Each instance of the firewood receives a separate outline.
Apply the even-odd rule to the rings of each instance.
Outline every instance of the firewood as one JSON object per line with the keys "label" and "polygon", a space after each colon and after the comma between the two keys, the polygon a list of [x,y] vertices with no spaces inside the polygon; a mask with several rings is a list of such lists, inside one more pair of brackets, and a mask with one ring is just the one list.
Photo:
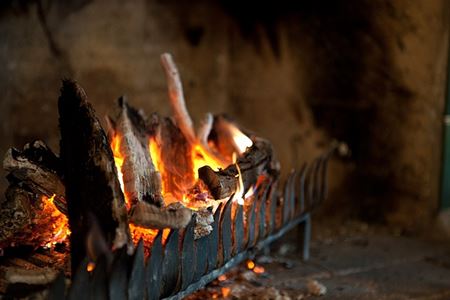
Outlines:
{"label": "firewood", "polygon": [[82,260],[86,256],[85,241],[88,230],[85,220],[90,211],[96,218],[107,242],[110,247],[119,248],[127,244],[132,247],[131,237],[128,226],[126,203],[119,182],[112,152],[106,135],[92,107],[88,102],[84,90],[74,81],[64,80],[58,103],[60,117],[59,119],[61,135],[60,148],[60,154],[66,189],[66,196],[71,234],[72,269],[76,269]]}
{"label": "firewood", "polygon": [[183,195],[194,183],[194,177],[192,159],[191,160],[192,150],[191,146],[179,128],[173,122],[170,118],[163,117],[153,114],[151,118],[151,129],[154,134],[154,141],[159,149],[161,162],[160,166],[163,179],[163,190],[165,191],[166,203],[172,202],[170,197],[177,201],[182,200]]}
{"label": "firewood", "polygon": [[66,232],[57,232],[62,228],[55,228],[55,224],[65,224],[67,218],[61,213],[56,213],[53,204],[44,202],[41,195],[37,195],[23,187],[16,184],[11,184],[6,191],[5,198],[0,204],[0,248],[20,246],[29,246],[36,248],[45,245],[50,242],[65,238]]}
{"label": "firewood", "polygon": [[65,187],[60,177],[61,171],[61,161],[50,149],[44,142],[38,140],[32,143],[26,144],[22,151],[12,148],[7,151],[3,161],[3,167],[5,171],[9,173],[7,177],[11,183],[18,183],[26,185],[30,190],[36,194],[41,194],[50,197],[56,194],[55,203],[61,211],[66,212],[65,195]]}
{"label": "firewood", "polygon": [[194,147],[199,144],[202,145],[204,151],[211,157],[212,157],[223,165],[227,165],[228,161],[211,149],[205,139],[206,132],[210,131],[209,126],[211,121],[208,115],[206,121],[201,127],[205,127],[199,130],[200,136],[196,136],[194,129],[192,120],[187,110],[181,81],[178,70],[170,54],[166,53],[161,55],[161,63],[165,72],[168,88],[169,98],[175,121],[177,126],[191,146]]}
{"label": "firewood", "polygon": [[202,121],[198,130],[197,135],[198,139],[202,145],[207,146],[208,146],[208,137],[211,131],[213,126],[214,118],[212,114],[211,113],[207,113]]}
{"label": "firewood", "polygon": [[186,105],[184,97],[183,89],[179,73],[177,68],[170,54],[166,53],[161,55],[161,63],[165,72],[167,82],[168,86],[168,90],[171,107],[174,113],[174,118],[178,127],[181,131],[189,143],[193,144],[196,142],[196,138],[191,117],[189,115]]}
{"label": "firewood", "polygon": [[174,203],[164,208],[161,208],[145,202],[139,202],[134,206],[132,208],[130,214],[131,215],[130,220],[135,225],[146,228],[159,229],[171,228],[178,229],[186,227],[192,218],[192,211],[178,203]]}
{"label": "firewood", "polygon": [[114,128],[111,128],[114,135],[118,135],[121,141],[119,150],[124,157],[122,168],[124,187],[124,191],[127,195],[132,205],[140,201],[145,201],[162,207],[164,203],[161,193],[161,174],[156,170],[149,152],[149,137],[146,128],[146,122],[145,117],[129,106],[124,98],[120,98],[118,102],[120,111],[113,123]]}
{"label": "firewood", "polygon": [[49,267],[33,269],[27,269],[16,267],[9,266],[4,268],[5,275],[4,276],[7,282],[11,284],[15,284],[19,283],[31,285],[46,285],[54,281],[58,275],[59,271]]}
{"label": "firewood", "polygon": [[222,199],[231,196],[237,189],[239,182],[239,173],[236,164],[238,165],[241,173],[244,187],[244,191],[256,183],[258,176],[264,172],[268,172],[277,175],[277,170],[273,168],[272,155],[273,151],[269,142],[261,139],[254,140],[253,146],[248,149],[247,150],[242,157],[238,158],[237,162],[222,170],[217,171],[213,171],[209,166],[205,166],[199,169],[199,178],[204,182],[215,199]]}

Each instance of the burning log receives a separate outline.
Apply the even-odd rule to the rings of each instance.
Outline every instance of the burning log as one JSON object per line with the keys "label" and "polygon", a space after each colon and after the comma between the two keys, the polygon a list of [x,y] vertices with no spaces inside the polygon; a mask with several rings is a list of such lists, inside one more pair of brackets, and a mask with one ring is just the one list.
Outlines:
{"label": "burning log", "polygon": [[246,190],[257,182],[258,177],[265,171],[277,175],[277,170],[273,165],[272,156],[273,152],[272,147],[269,142],[259,139],[254,141],[253,146],[249,148],[242,157],[238,158],[236,163],[229,166],[225,169],[217,171],[212,170],[209,166],[204,166],[198,170],[199,178],[204,182],[215,199],[222,199],[228,197],[235,193],[239,185],[239,172],[241,173],[244,190]]}
{"label": "burning log", "polygon": [[197,132],[197,136],[200,142],[204,147],[208,147],[208,138],[210,134],[213,127],[214,119],[213,115],[211,113],[207,113],[204,118]]}
{"label": "burning log", "polygon": [[174,113],[174,118],[177,125],[189,143],[193,144],[196,142],[196,138],[195,133],[193,127],[193,123],[189,115],[188,111],[186,107],[182,85],[178,70],[170,54],[165,53],[161,55],[161,63],[165,72],[167,81],[168,87],[169,98],[172,109]]}
{"label": "burning log", "polygon": [[71,234],[70,238],[72,251],[72,268],[75,269],[86,255],[85,242],[88,229],[85,223],[88,213],[92,213],[99,222],[100,227],[109,245],[118,248],[126,244],[131,245],[131,238],[128,226],[126,204],[117,175],[112,151],[105,133],[91,106],[83,89],[75,81],[64,80],[58,104],[59,108],[61,138],[60,147],[63,173],[66,190],[66,196]]}
{"label": "burning log", "polygon": [[214,221],[212,211],[209,209],[201,209],[195,212],[185,207],[180,203],[176,202],[169,205],[167,207],[161,208],[145,202],[140,202],[133,206],[130,213],[131,214],[130,221],[134,224],[143,228],[156,229],[167,229],[165,228],[178,229],[185,228],[189,223],[194,215],[196,221],[194,229],[194,238],[198,239],[211,233],[213,229],[211,225]]}
{"label": "burning log", "polygon": [[62,213],[67,213],[65,199],[65,187],[61,179],[61,160],[41,141],[37,141],[25,145],[22,151],[12,148],[7,151],[3,163],[4,171],[9,172],[7,177],[10,183],[5,195],[5,199],[1,206],[0,215],[0,247],[5,248],[13,246],[30,246],[34,248],[41,246],[49,246],[57,242],[61,242],[65,240],[68,232],[66,216]]}
{"label": "burning log", "polygon": [[18,183],[25,186],[32,192],[39,195],[45,195],[49,198],[56,194],[55,203],[60,210],[65,212],[65,187],[60,177],[61,171],[61,161],[50,149],[44,142],[38,140],[32,143],[26,144],[22,151],[12,148],[7,151],[3,163],[4,170],[9,173],[7,177],[11,184]]}
{"label": "burning log", "polygon": [[30,246],[34,248],[42,246],[49,246],[57,242],[61,242],[65,240],[68,232],[66,216],[57,210],[53,203],[53,199],[38,195],[17,184],[11,184],[8,188],[5,194],[5,200],[1,203],[0,216],[0,248],[4,248],[18,246]]}
{"label": "burning log", "polygon": [[131,205],[135,204],[140,201],[145,201],[160,206],[164,206],[164,201],[161,192],[161,174],[156,170],[149,152],[149,137],[146,128],[146,121],[144,116],[128,105],[124,98],[120,98],[118,102],[120,110],[120,112],[115,120],[110,122],[111,126],[109,136],[113,137],[113,143],[119,143],[119,147],[118,151],[123,155],[123,164],[120,171],[123,175],[123,184],[124,191],[127,195]]}
{"label": "burning log", "polygon": [[159,164],[159,168],[163,177],[163,189],[165,192],[165,200],[167,204],[175,201],[181,201],[185,192],[194,184],[194,179],[193,166],[191,157],[192,149],[185,136],[178,127],[177,128],[170,118],[161,117],[153,113],[151,120],[151,130],[154,134],[154,138],[150,143],[154,142],[158,153],[161,160]]}
{"label": "burning log", "polygon": [[211,127],[211,116],[207,115],[205,120],[198,132],[200,134],[196,136],[194,129],[192,120],[187,110],[181,81],[178,70],[170,54],[165,53],[161,55],[161,63],[166,75],[166,79],[168,84],[168,90],[170,102],[176,124],[193,149],[198,145],[202,146],[203,150],[208,156],[212,157],[222,165],[227,165],[229,162],[210,148],[207,142],[207,138]]}
{"label": "burning log", "polygon": [[226,117],[222,115],[218,115],[214,117],[213,125],[211,131],[211,139],[216,147],[220,153],[228,159],[231,160],[234,153],[241,155],[245,152],[247,148],[252,146],[252,142],[250,138],[240,132],[240,130],[230,121]]}
{"label": "burning log", "polygon": [[140,202],[132,207],[130,219],[134,224],[145,228],[160,229],[170,228],[179,229],[186,227],[192,217],[192,211],[189,209],[184,207],[179,203],[174,203],[164,208],[160,208],[145,202]]}

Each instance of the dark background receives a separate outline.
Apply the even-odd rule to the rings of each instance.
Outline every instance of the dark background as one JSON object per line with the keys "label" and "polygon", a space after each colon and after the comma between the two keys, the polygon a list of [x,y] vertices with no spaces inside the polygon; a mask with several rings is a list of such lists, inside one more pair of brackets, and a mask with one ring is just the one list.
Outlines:
{"label": "dark background", "polygon": [[[394,224],[410,229],[418,228],[430,221],[437,211],[440,174],[443,114],[448,53],[449,7],[447,0],[395,1],[381,0],[317,1],[259,1],[255,2],[233,1],[123,1],[77,0],[57,1],[2,1],[0,6],[0,152],[4,153],[10,146],[22,147],[26,142],[41,138],[58,152],[57,98],[62,77],[74,78],[84,87],[99,116],[110,113],[116,98],[125,93],[133,105],[142,108],[148,113],[155,111],[169,115],[164,75],[159,64],[159,55],[167,51],[173,54],[181,72],[190,112],[197,121],[207,112],[226,112],[247,128],[252,129],[273,142],[285,173],[318,155],[334,138],[347,142],[353,152],[351,158],[332,161],[330,177],[331,186],[329,199],[321,210],[321,216],[349,216],[371,221]],[[5,179],[0,188],[5,189]]]}

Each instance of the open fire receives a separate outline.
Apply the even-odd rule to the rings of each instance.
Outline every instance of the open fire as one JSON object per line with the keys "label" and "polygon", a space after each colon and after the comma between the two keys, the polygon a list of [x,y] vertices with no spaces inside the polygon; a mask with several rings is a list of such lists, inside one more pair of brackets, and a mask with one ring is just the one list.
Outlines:
{"label": "open fire", "polygon": [[[119,98],[117,115],[106,118],[107,131],[103,129],[92,108],[83,89],[73,81],[64,81],[59,102],[61,140],[59,158],[41,141],[25,145],[23,150],[10,149],[5,157],[4,166],[9,175],[10,186],[6,194],[8,202],[2,209],[12,213],[17,222],[0,232],[0,247],[6,248],[23,244],[52,250],[61,243],[70,243],[71,266],[75,273],[71,294],[86,293],[82,277],[94,278],[112,269],[113,273],[107,277],[112,280],[130,268],[114,269],[124,257],[133,256],[133,268],[146,284],[138,290],[139,300],[145,293],[151,300],[179,293],[180,297],[216,278],[232,266],[244,261],[257,249],[264,247],[297,224],[303,224],[304,257],[308,258],[309,224],[309,211],[325,197],[327,162],[336,145],[312,164],[290,174],[282,193],[278,190],[279,166],[269,142],[241,129],[224,116],[207,114],[196,131],[188,113],[178,72],[170,55],[165,54],[160,58],[167,78],[172,117],[165,117],[154,113],[149,117],[129,105],[124,98]],[[264,273],[265,269],[249,260],[245,265],[255,273]],[[130,287],[141,281],[130,278]]]}
{"label": "open fire", "polygon": [[[166,206],[172,203],[180,203],[193,210],[197,210],[203,207],[213,206],[213,213],[222,199],[213,199],[208,189],[201,181],[198,176],[198,170],[203,167],[207,166],[216,171],[224,169],[231,164],[236,164],[238,170],[236,191],[234,197],[239,205],[244,205],[244,200],[253,194],[256,185],[251,186],[244,196],[244,187],[241,173],[239,167],[236,163],[237,155],[241,156],[249,148],[253,145],[253,142],[233,124],[228,121],[226,125],[232,142],[231,146],[235,148],[237,152],[233,152],[231,159],[221,152],[213,142],[207,143],[210,147],[215,149],[215,153],[220,154],[220,159],[209,154],[207,150],[199,142],[192,147],[190,159],[193,167],[194,181],[182,190],[182,196],[179,200],[173,197],[174,192],[167,188],[165,183],[172,174],[166,171],[166,167],[161,157],[161,150],[154,138],[148,137],[148,149],[149,153],[156,170],[161,174],[162,186],[161,192]],[[127,157],[121,151],[121,145],[123,136],[117,133],[111,137],[111,148],[113,152],[115,165],[121,188],[124,194],[127,209],[131,210],[131,201],[129,196],[125,189],[123,172],[122,168]],[[129,224],[134,243],[137,244],[141,238],[148,248],[158,233],[157,229],[144,228],[133,224]],[[202,201],[197,201],[200,194]],[[191,191],[196,188],[195,195]],[[171,167],[176,169],[176,165]],[[165,233],[164,241],[167,236]]]}

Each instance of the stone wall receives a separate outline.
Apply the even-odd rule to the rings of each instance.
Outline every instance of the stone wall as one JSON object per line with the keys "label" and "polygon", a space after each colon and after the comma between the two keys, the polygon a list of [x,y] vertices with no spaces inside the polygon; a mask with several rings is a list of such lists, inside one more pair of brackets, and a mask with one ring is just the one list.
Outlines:
{"label": "stone wall", "polygon": [[443,106],[448,43],[448,6],[445,0],[422,1],[354,0],[337,3],[333,1],[300,1],[296,5],[284,0],[262,3],[257,7],[237,1],[146,1],[90,0],[48,1],[7,1],[0,5],[0,64],[4,68],[0,75],[0,152],[4,153],[10,145],[18,146],[37,138],[45,140],[56,152],[58,148],[57,108],[56,104],[61,77],[75,78],[85,89],[100,117],[110,112],[116,98],[123,94],[128,95],[129,102],[149,113],[153,111],[169,114],[164,76],[159,65],[159,55],[165,51],[173,53],[181,72],[189,108],[196,121],[207,111],[228,113],[244,126],[273,141],[285,172],[318,155],[334,137],[346,141],[352,149],[352,158],[345,160],[336,160],[331,167],[331,194],[322,214],[350,214],[373,220],[410,225],[427,222],[437,207]]}

